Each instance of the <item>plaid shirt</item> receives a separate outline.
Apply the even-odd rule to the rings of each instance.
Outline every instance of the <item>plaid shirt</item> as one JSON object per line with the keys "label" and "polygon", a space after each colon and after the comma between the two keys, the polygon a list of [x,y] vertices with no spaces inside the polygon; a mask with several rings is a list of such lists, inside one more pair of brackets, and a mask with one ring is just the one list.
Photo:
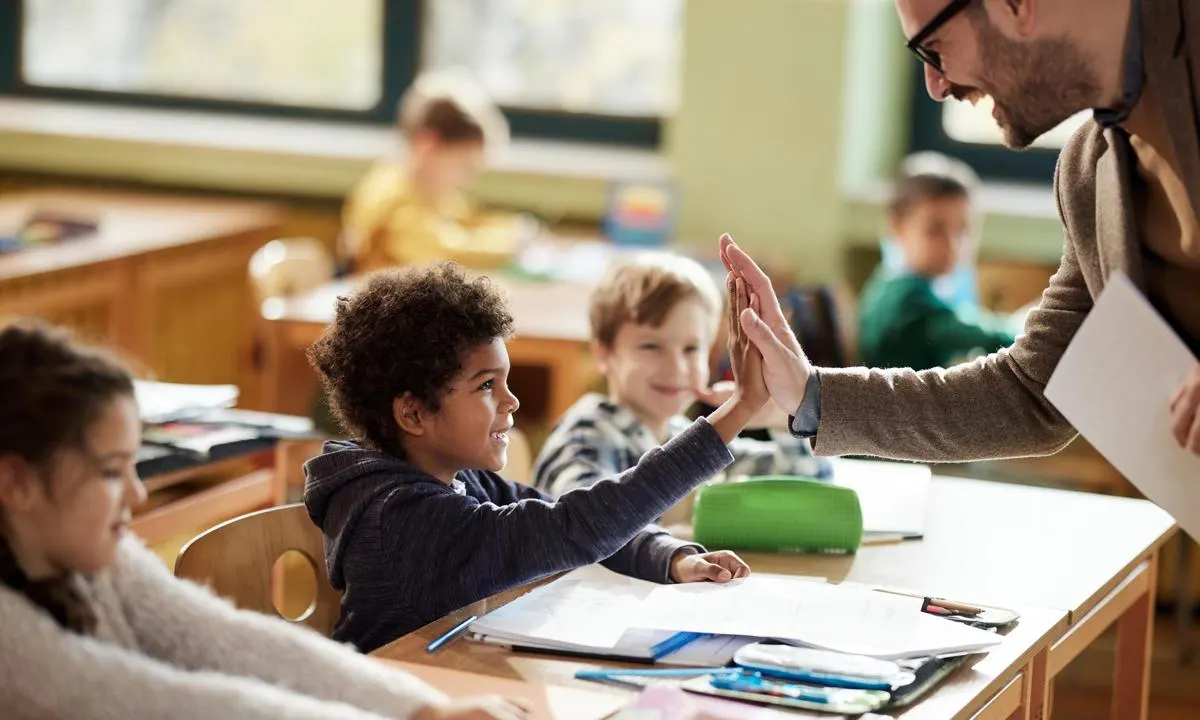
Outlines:
{"label": "plaid shirt", "polygon": [[[611,478],[635,466],[645,453],[661,444],[652,433],[628,408],[617,405],[603,395],[587,394],[574,404],[555,428],[544,445],[534,467],[534,486],[555,498],[573,489],[589,486],[602,479]],[[828,460],[814,456],[808,441],[784,435],[768,442],[738,437],[728,446],[735,460],[716,481],[748,476],[791,475],[823,479],[832,478],[832,466]],[[692,424],[686,417],[678,416],[668,422],[668,436],[673,437]]]}

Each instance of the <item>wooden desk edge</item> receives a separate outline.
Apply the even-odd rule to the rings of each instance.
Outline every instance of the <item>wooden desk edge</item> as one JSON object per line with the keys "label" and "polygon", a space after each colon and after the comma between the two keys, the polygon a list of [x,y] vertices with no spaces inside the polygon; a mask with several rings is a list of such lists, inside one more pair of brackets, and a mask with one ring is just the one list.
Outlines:
{"label": "wooden desk edge", "polygon": [[1135,556],[1116,574],[1106,583],[1096,590],[1083,605],[1068,612],[1071,623],[1075,624],[1090,613],[1137,569],[1151,557],[1157,555],[1168,541],[1175,537],[1180,530],[1177,524],[1173,522],[1158,537]]}

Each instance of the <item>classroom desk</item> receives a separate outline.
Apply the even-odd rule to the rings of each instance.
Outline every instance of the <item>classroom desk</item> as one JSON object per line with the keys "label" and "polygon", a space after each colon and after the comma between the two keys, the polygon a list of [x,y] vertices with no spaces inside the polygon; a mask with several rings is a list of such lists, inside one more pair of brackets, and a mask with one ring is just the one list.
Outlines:
{"label": "classroom desk", "polygon": [[31,315],[69,327],[88,340],[113,344],[160,380],[192,383],[234,383],[243,387],[243,400],[252,404],[254,389],[249,382],[253,303],[246,273],[251,254],[275,235],[283,218],[280,209],[270,204],[206,198],[168,197],[122,193],[56,189],[15,193],[0,199],[0,233],[16,232],[33,211],[44,210],[82,216],[100,222],[96,233],[58,244],[0,255],[0,316]]}
{"label": "classroom desk", "polygon": [[[512,365],[545,368],[548,374],[546,417],[551,420],[558,418],[585,392],[596,377],[589,346],[590,332],[588,316],[589,285],[582,283],[527,280],[493,272],[490,279],[506,295],[513,318],[515,336],[506,343]],[[341,279],[294,298],[268,300],[263,304],[264,338],[261,381],[264,409],[287,414],[307,414],[312,391],[315,387],[313,375],[303,357],[304,350],[316,340],[333,318],[337,298],[353,290],[355,280]]]}
{"label": "classroom desk", "polygon": [[164,542],[183,534],[195,534],[226,520],[263,508],[295,501],[292,489],[302,485],[302,463],[320,452],[321,439],[287,439],[267,442],[263,449],[142,478],[148,494],[147,501],[134,510],[131,530],[149,544]]}
{"label": "classroom desk", "polygon": [[[924,540],[865,546],[854,556],[744,554],[753,569],[766,572],[824,576],[834,582],[849,581],[1014,608],[1022,613],[1022,620],[998,648],[948,679],[945,685],[899,716],[909,720],[920,718],[1039,718],[1047,716],[1053,677],[1114,622],[1119,634],[1113,718],[1146,718],[1157,552],[1177,529],[1171,517],[1146,501],[936,476],[931,486]],[[468,614],[483,614],[529,591],[526,587],[474,604],[376,651],[377,656],[542,682],[567,683],[580,664],[509,652],[460,640],[434,656],[424,652],[425,645]]]}

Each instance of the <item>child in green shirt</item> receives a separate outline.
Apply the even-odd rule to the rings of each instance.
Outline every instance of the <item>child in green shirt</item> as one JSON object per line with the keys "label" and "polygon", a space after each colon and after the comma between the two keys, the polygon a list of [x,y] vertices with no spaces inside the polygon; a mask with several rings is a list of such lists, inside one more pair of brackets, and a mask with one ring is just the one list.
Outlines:
{"label": "child in green shirt", "polygon": [[896,181],[890,206],[889,229],[903,257],[902,269],[893,269],[881,264],[865,287],[859,301],[859,333],[862,364],[877,367],[909,367],[917,370],[948,366],[980,354],[990,353],[1013,344],[1015,337],[1006,320],[952,306],[935,292],[934,281],[956,270],[969,237],[971,221],[970,179],[944,158],[941,163],[911,163]]}

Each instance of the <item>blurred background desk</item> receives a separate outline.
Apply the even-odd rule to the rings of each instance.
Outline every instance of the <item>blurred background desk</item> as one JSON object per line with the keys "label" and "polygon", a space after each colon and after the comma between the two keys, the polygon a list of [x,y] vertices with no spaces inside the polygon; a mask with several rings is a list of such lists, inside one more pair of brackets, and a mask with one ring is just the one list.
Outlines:
{"label": "blurred background desk", "polygon": [[255,250],[274,235],[281,221],[280,211],[271,203],[56,189],[14,194],[0,201],[0,232],[15,233],[33,212],[46,211],[92,219],[99,224],[96,232],[74,239],[0,255],[0,318],[26,314],[69,327],[84,338],[114,345],[141,369],[162,380],[190,383],[234,383],[242,387],[246,405],[254,405],[254,385],[248,382],[253,305],[246,279],[247,262]]}

